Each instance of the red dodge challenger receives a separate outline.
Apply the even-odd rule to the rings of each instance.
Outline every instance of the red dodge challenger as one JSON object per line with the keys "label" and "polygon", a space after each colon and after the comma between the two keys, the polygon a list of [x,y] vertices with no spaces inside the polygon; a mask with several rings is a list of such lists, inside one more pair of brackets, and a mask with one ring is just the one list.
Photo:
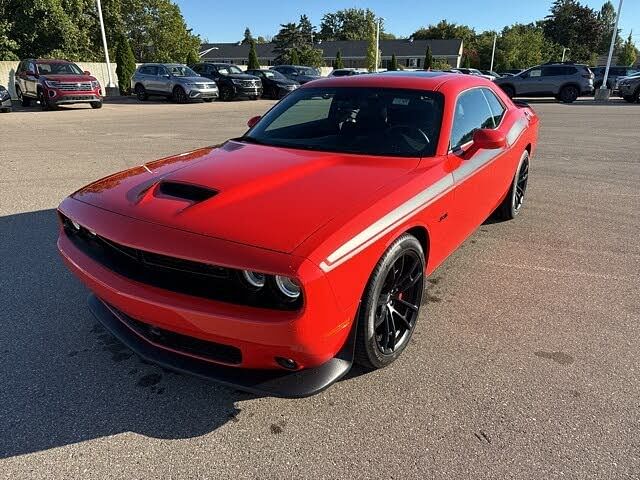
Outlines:
{"label": "red dodge challenger", "polygon": [[354,362],[372,370],[391,364],[407,347],[422,308],[425,276],[431,273],[493,212],[505,219],[515,218],[521,210],[528,181],[529,162],[537,143],[538,117],[527,105],[512,102],[499,88],[481,77],[437,72],[384,73],[313,81],[288,95],[263,116],[250,119],[247,133],[226,143],[155,161],[105,178],[75,192],[59,205],[60,231],[58,247],[66,264],[92,292],[89,302],[93,314],[114,335],[143,358],[163,366],[264,395],[300,397],[319,392],[346,374]]}

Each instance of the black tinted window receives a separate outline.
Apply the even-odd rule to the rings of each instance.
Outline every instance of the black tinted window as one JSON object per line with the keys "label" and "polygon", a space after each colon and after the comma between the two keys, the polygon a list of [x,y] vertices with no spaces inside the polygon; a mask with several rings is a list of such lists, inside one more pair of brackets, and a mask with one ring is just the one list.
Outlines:
{"label": "black tinted window", "polygon": [[494,123],[493,116],[486,99],[481,89],[476,88],[462,93],[458,98],[456,104],[451,136],[451,147],[454,149],[472,140],[473,134],[476,129],[489,128],[494,128]]}
{"label": "black tinted window", "polygon": [[307,88],[294,91],[269,112],[248,134],[245,138],[256,143],[293,148],[373,155],[413,157],[430,156],[434,154],[440,129],[443,104],[442,94],[426,91],[379,88]]}

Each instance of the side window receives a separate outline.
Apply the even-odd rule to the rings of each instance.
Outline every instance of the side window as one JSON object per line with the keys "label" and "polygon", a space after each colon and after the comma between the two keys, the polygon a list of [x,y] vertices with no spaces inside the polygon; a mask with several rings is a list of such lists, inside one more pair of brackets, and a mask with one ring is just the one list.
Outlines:
{"label": "side window", "polygon": [[484,95],[492,115],[493,125],[494,123],[494,128],[499,125],[505,112],[505,108],[496,96],[491,90],[484,88],[482,91]]}
{"label": "side window", "polygon": [[532,78],[539,77],[543,75],[542,69],[538,68],[537,68],[529,71],[528,77]]}
{"label": "side window", "polygon": [[203,72],[203,70],[202,65],[198,64],[196,64],[191,67],[193,71],[194,71],[199,74],[202,74]]}
{"label": "side window", "polygon": [[159,76],[168,75],[169,73],[169,71],[163,66],[158,66],[157,69],[156,75]]}
{"label": "side window", "polygon": [[450,142],[451,148],[455,150],[471,140],[476,129],[487,128],[494,128],[494,120],[487,101],[481,89],[476,88],[462,93],[458,98],[456,104]]}

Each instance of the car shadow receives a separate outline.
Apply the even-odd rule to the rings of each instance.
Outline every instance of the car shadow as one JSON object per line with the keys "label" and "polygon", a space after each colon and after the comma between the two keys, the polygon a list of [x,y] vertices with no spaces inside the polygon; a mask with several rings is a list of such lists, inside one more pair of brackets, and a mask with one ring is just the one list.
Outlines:
{"label": "car shadow", "polygon": [[0,350],[2,355],[0,401],[0,459],[49,449],[87,440],[128,432],[164,439],[190,438],[208,433],[235,419],[240,410],[237,403],[255,396],[190,377],[169,372],[141,360],[104,330],[93,318],[86,305],[87,291],[64,267],[56,251],[57,223],[55,209],[50,209],[0,217],[0,263],[0,289],[2,296]]}

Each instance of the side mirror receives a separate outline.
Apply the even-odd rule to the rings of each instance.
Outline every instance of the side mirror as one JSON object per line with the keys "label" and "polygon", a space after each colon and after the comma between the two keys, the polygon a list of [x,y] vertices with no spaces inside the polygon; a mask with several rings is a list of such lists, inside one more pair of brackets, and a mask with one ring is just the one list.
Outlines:
{"label": "side mirror", "polygon": [[89,76],[92,74],[88,71],[84,71],[84,73],[83,71],[84,75]]}
{"label": "side mirror", "polygon": [[255,116],[253,117],[252,117],[248,120],[247,125],[249,128],[253,128],[259,121],[261,118],[261,116]]}
{"label": "side mirror", "polygon": [[492,129],[477,129],[473,135],[473,143],[476,148],[481,149],[498,149],[506,146],[506,138],[504,134],[498,130]]}

